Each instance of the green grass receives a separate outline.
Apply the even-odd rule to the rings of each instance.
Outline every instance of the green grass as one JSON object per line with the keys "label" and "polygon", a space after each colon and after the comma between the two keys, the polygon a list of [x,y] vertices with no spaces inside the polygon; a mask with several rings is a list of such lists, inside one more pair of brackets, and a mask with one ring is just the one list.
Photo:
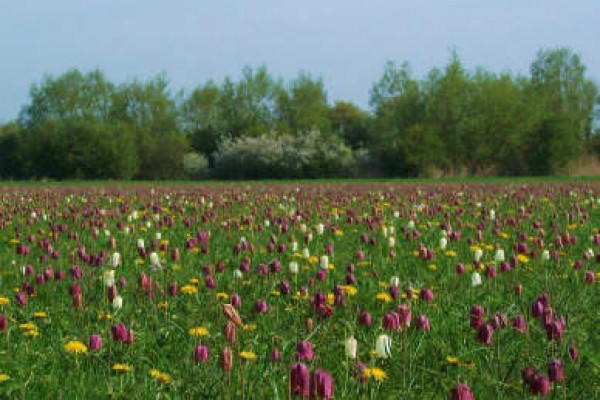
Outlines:
{"label": "green grass", "polygon": [[[0,296],[10,300],[0,310],[9,320],[7,330],[0,332],[0,373],[9,377],[0,384],[0,398],[56,398],[75,399],[104,398],[214,398],[287,398],[290,368],[298,341],[309,340],[314,347],[315,359],[306,363],[312,371],[323,368],[333,376],[336,399],[369,399],[446,398],[459,381],[468,384],[477,399],[519,399],[531,397],[521,381],[521,371],[531,364],[546,376],[548,361],[559,358],[564,364],[565,382],[552,388],[554,398],[590,399],[600,397],[600,338],[595,334],[600,318],[599,284],[585,284],[585,271],[599,272],[595,258],[586,261],[582,254],[590,248],[600,254],[600,248],[589,240],[600,228],[597,179],[531,178],[504,180],[499,178],[468,180],[322,180],[296,191],[296,182],[228,182],[186,183],[168,197],[163,191],[183,182],[65,182],[45,184],[14,183],[0,198]],[[123,308],[115,311],[108,301],[102,276],[110,265],[94,266],[68,256],[84,245],[87,254],[120,252],[123,264],[116,268],[116,276],[128,282],[117,290],[123,298]],[[510,319],[523,314],[528,322],[528,333],[515,332],[510,326],[496,331],[489,347],[477,341],[475,332],[469,325],[469,311],[475,303],[484,306],[486,323],[499,311]],[[239,313],[246,327],[238,329],[231,373],[221,372],[219,354],[227,344],[222,330],[227,320],[220,308],[234,292],[243,298]],[[550,293],[554,315],[567,317],[568,324],[561,341],[549,341],[541,322],[531,316],[531,306],[540,293]],[[319,319],[309,300],[318,292],[329,294],[345,282],[349,263],[355,264],[356,294],[345,293],[343,307],[332,305],[332,316]],[[522,241],[536,253],[507,273],[494,260],[494,245],[503,248],[509,261],[515,243]],[[431,288],[435,296],[432,302],[401,297],[388,303],[377,300],[378,293],[386,293],[392,277],[400,278],[400,295],[411,289]],[[147,249],[158,232],[169,249],[158,253],[166,269],[151,273],[148,259],[139,256],[136,241],[143,238]],[[384,315],[403,303],[410,305],[413,321],[406,331],[385,332],[382,326]],[[79,355],[68,354],[63,346],[73,339],[86,343],[92,333],[103,337],[103,350]],[[112,341],[111,326],[120,321],[135,331],[132,345]],[[361,384],[356,362],[383,370],[388,377],[380,383],[371,378]],[[319,259],[328,243],[334,246],[329,273],[323,281],[317,279]],[[381,359],[374,354],[376,337],[385,333],[392,338],[391,358]],[[475,246],[483,249],[482,286],[471,287]],[[442,221],[462,233],[460,241],[449,241],[446,251],[439,248]],[[13,293],[26,280],[36,288],[27,306],[19,307]],[[35,277],[49,266],[66,272],[67,279],[38,284]],[[192,362],[194,347],[201,343],[210,348],[210,358],[206,364]],[[352,335],[358,340],[358,361],[345,356],[344,341]],[[201,242],[187,250],[185,244],[200,231],[211,232],[204,254]],[[83,307],[73,307],[68,287],[73,283],[81,284]],[[258,266],[280,260],[283,270],[260,277]],[[58,258],[39,259],[48,252],[36,243],[44,238],[59,253]],[[560,249],[555,248],[555,238],[568,232],[577,242]],[[357,324],[359,310],[367,310],[374,319],[370,328]],[[421,236],[410,240],[403,232],[412,217]],[[252,266],[242,279],[235,279],[234,272],[247,257]],[[415,328],[418,315],[426,315],[432,326],[428,333]],[[254,245],[254,251],[232,252],[243,236]],[[138,283],[142,273],[153,279],[153,297]],[[421,244],[436,253],[432,261],[414,254]],[[170,375],[170,383],[161,383],[149,374],[153,368]],[[20,324],[35,322],[39,336],[29,338]],[[268,314],[256,314],[253,303],[261,299],[269,304]],[[28,256],[15,255],[15,240],[32,248]],[[419,192],[405,183],[445,183]],[[199,338],[189,335],[190,328],[204,326],[211,335]],[[75,264],[82,266],[84,278],[71,279],[68,270]],[[270,363],[268,355],[275,346],[282,352],[282,362]],[[245,196],[231,192],[230,185],[251,184]],[[276,294],[282,279],[290,282],[291,295]],[[288,247],[284,253],[267,251],[271,240]],[[499,273],[495,279],[485,278],[485,269],[495,263]],[[558,250],[557,259],[541,260],[543,249]],[[569,346],[578,346],[581,358],[572,362],[568,355]],[[244,361],[237,356],[242,350],[256,353],[255,361]],[[217,283],[214,289],[205,287],[205,267]],[[96,185],[115,187],[119,194],[100,194]],[[131,365],[131,372],[120,373],[112,368],[116,363]],[[305,217],[295,223],[288,218],[291,211],[300,210]],[[283,234],[276,224],[280,218],[288,220],[289,230]],[[455,272],[456,263],[464,263],[468,271],[463,277]],[[320,223],[337,225],[320,235],[316,227]],[[291,274],[287,266],[294,261],[300,264],[299,275]],[[180,294],[168,296],[168,285],[177,282]],[[31,264],[36,272],[24,278],[21,267]],[[395,237],[395,258],[390,258],[389,236]],[[178,247],[182,259],[173,262],[170,250]],[[198,287],[197,293],[183,294],[183,285]],[[305,247],[318,259],[306,259],[300,253]],[[522,296],[517,296],[513,288],[518,282],[524,286]],[[314,239],[305,244],[303,223]],[[98,216],[96,209],[115,211],[114,215]],[[416,211],[416,204],[425,204],[432,212]],[[583,261],[583,270],[573,269],[574,260]],[[498,232],[488,214],[494,208]],[[152,205],[162,206],[157,221]],[[363,262],[356,259],[358,249],[366,254]],[[52,236],[50,222],[62,229]],[[353,183],[352,191],[334,183]],[[298,243],[298,252],[292,251],[292,235]],[[544,249],[536,244],[535,237],[544,239]],[[83,186],[69,195],[69,185]],[[533,221],[541,221],[543,232],[533,226]],[[116,248],[111,250],[108,238],[115,238]],[[249,227],[241,222],[255,214]],[[482,227],[482,242],[477,241],[478,227]],[[119,222],[136,233],[118,229]],[[310,318],[315,326],[310,332],[306,323]],[[360,220],[346,221],[350,212]],[[222,273],[216,269],[218,262],[226,266]],[[98,225],[97,238],[89,225]],[[157,187],[154,197],[146,187]],[[129,219],[135,209],[140,219]],[[523,187],[513,183],[537,183]],[[47,317],[34,316],[43,310]]]}

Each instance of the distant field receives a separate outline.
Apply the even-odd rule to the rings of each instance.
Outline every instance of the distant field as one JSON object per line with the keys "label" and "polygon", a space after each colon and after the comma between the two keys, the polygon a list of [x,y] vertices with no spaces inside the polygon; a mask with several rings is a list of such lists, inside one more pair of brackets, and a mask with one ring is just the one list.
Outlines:
{"label": "distant field", "polygon": [[0,398],[118,398],[179,398],[276,399],[308,397],[346,399],[435,399],[439,398],[520,399],[546,394],[554,398],[591,399],[600,397],[600,338],[596,333],[600,318],[600,177],[554,177],[417,180],[355,180],[204,182],[0,182]]}

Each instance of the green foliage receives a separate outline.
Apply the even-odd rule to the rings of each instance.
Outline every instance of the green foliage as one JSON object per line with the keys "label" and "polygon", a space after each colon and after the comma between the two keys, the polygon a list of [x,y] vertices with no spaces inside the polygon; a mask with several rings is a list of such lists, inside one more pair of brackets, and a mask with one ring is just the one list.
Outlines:
{"label": "green foliage", "polygon": [[189,93],[173,96],[165,74],[114,85],[98,69],[87,73],[71,70],[57,77],[48,75],[30,88],[30,101],[23,109],[17,122],[2,127],[0,138],[0,178],[30,178],[179,179],[215,176],[228,178],[309,177],[345,176],[354,174],[395,176],[518,175],[558,174],[587,152],[600,154],[594,123],[594,108],[598,100],[597,86],[586,76],[586,70],[578,55],[567,48],[540,50],[531,65],[529,76],[489,72],[481,68],[470,71],[465,68],[456,52],[452,52],[445,66],[433,68],[421,79],[414,77],[408,64],[385,63],[382,76],[370,90],[370,113],[349,102],[337,101],[331,106],[323,81],[304,72],[288,82],[273,77],[265,66],[244,69],[237,80],[228,77],[219,83],[209,81],[200,84]]}

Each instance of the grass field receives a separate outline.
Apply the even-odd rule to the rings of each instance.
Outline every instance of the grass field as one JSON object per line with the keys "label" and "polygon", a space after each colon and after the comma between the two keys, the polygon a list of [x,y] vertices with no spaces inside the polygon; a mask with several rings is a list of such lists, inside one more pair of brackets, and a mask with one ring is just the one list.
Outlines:
{"label": "grass field", "polygon": [[160,183],[98,182],[0,183],[0,398],[128,399],[171,398],[281,399],[294,397],[388,399],[522,399],[546,395],[552,398],[587,399],[600,398],[600,339],[596,332],[600,319],[600,179],[529,178],[468,180],[410,180]]}

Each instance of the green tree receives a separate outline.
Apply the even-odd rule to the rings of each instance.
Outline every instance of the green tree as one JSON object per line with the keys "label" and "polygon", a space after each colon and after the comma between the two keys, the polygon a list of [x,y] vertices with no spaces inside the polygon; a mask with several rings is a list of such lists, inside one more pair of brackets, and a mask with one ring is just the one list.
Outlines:
{"label": "green tree", "polygon": [[368,126],[369,120],[369,115],[352,103],[343,101],[337,101],[329,112],[329,118],[333,132],[343,139],[354,149],[365,147],[369,142]]}
{"label": "green tree", "polygon": [[326,135],[332,133],[331,123],[329,119],[329,106],[326,93],[322,79],[313,79],[308,73],[301,73],[296,79],[292,81],[288,88],[281,86],[276,87],[276,116],[278,120],[277,128],[280,131],[296,134],[309,132],[315,129]]}

